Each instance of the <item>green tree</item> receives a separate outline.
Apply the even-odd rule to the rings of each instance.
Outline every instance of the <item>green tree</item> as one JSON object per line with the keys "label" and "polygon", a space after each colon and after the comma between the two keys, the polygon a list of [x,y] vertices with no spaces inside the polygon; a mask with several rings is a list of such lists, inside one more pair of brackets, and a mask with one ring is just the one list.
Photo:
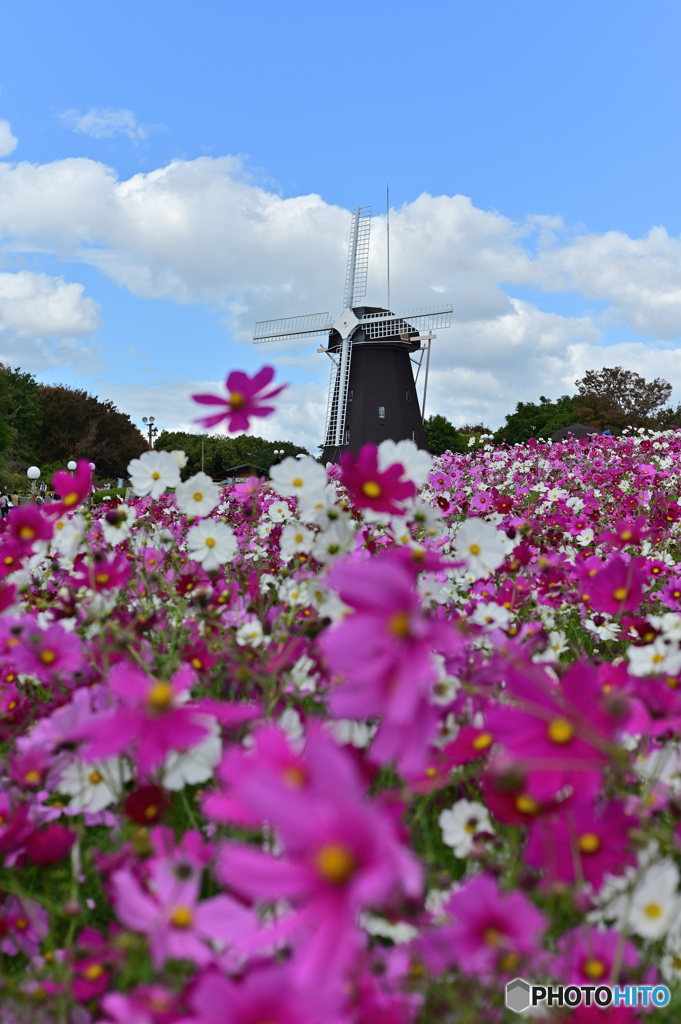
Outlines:
{"label": "green tree", "polygon": [[462,452],[466,450],[466,443],[461,434],[445,416],[437,414],[428,417],[424,422],[424,428],[429,448],[431,454],[437,456],[447,451],[456,452]]}
{"label": "green tree", "polygon": [[656,428],[670,422],[676,413],[666,406],[672,393],[672,385],[661,377],[649,382],[637,373],[618,366],[587,371],[582,379],[576,382],[578,392],[573,401],[576,417],[583,423],[600,431],[609,429],[617,435],[627,426]]}
{"label": "green tree", "polygon": [[39,386],[33,374],[0,363],[0,421],[3,426],[1,447],[8,463],[19,465],[25,472],[25,465],[38,460],[43,426],[43,415],[39,395]]}
{"label": "green tree", "polygon": [[282,457],[273,455],[275,449],[284,450],[285,455],[308,454],[306,449],[289,441],[267,441],[262,438],[251,435],[240,435],[233,437],[222,435],[204,435],[178,431],[164,431],[159,434],[154,446],[156,450],[183,450],[187,456],[188,462],[182,474],[184,480],[202,469],[202,438],[204,471],[215,479],[224,478],[227,470],[238,465],[250,463],[260,467],[267,474],[273,463]]}
{"label": "green tree", "polygon": [[98,476],[124,476],[130,460],[139,456],[148,447],[144,437],[127,414],[121,413],[111,400],[101,400],[83,390],[60,385],[38,385],[39,399],[42,412],[42,429],[39,449],[40,457],[38,464],[53,466],[62,465],[71,459],[86,459],[95,463]]}
{"label": "green tree", "polygon": [[505,440],[509,443],[523,443],[532,438],[548,439],[554,431],[573,424],[578,421],[573,404],[573,399],[567,394],[553,401],[542,395],[538,404],[518,402],[514,413],[507,415],[505,424],[494,434],[494,439],[499,443]]}

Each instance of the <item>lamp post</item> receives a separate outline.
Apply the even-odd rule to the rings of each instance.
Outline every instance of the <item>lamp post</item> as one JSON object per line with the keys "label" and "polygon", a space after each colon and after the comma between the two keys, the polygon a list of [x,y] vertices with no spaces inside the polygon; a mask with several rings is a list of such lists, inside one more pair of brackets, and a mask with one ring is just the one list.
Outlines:
{"label": "lamp post", "polygon": [[27,471],[27,476],[31,482],[31,503],[35,505],[36,497],[36,481],[40,478],[41,472],[39,468],[35,466],[30,466]]}
{"label": "lamp post", "polygon": [[153,446],[153,439],[158,433],[158,429],[155,425],[154,427],[155,419],[152,415],[152,417],[143,417],[142,420],[148,433],[148,443],[149,451],[151,451]]}
{"label": "lamp post", "polygon": [[67,464],[68,471],[75,472],[77,468],[77,462],[73,460],[70,460]]}
{"label": "lamp post", "polygon": [[89,508],[91,511],[92,505],[92,496],[94,492],[94,473],[96,466],[94,462],[90,462],[89,467],[93,475],[93,479],[90,487],[89,500]]}
{"label": "lamp post", "polygon": [[273,453],[275,457],[275,464],[278,464],[281,460],[281,458],[286,452],[282,449],[274,449]]}

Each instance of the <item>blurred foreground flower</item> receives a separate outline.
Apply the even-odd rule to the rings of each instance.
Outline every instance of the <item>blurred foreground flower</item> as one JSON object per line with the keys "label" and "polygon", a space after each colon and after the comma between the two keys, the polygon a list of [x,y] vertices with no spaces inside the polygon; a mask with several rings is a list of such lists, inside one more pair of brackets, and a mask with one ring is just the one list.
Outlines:
{"label": "blurred foreground flower", "polygon": [[198,404],[218,406],[222,407],[220,412],[196,420],[205,428],[210,428],[226,420],[228,431],[232,433],[248,430],[250,423],[250,417],[268,417],[274,410],[274,406],[260,404],[273,398],[286,388],[286,384],[266,390],[275,375],[275,369],[266,365],[251,378],[242,371],[232,371],[227,378],[226,385],[229,394],[226,399],[216,395],[198,394],[191,396]]}

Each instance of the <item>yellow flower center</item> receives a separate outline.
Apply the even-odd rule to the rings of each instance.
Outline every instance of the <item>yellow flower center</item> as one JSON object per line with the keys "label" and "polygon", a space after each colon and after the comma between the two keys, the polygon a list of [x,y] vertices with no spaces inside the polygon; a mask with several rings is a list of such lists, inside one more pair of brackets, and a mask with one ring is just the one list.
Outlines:
{"label": "yellow flower center", "polygon": [[657,653],[653,655],[652,659],[651,659],[654,664],[658,664],[663,661],[664,661],[664,657],[661,653]]}
{"label": "yellow flower center", "polygon": [[631,539],[633,533],[629,530],[623,530],[620,535],[621,539],[623,540],[627,540]]}
{"label": "yellow flower center", "polygon": [[157,480],[160,479],[160,474],[158,471],[154,471],[151,475],[153,480]]}
{"label": "yellow flower center", "polygon": [[661,905],[655,902],[647,904],[644,908],[644,913],[648,918],[652,919],[656,919],[662,916],[663,910]]}
{"label": "yellow flower center", "polygon": [[604,974],[606,969],[605,964],[598,959],[592,958],[585,962],[583,968],[584,972],[590,979],[597,980],[601,978]]}
{"label": "yellow flower center", "polygon": [[552,742],[559,744],[566,744],[573,738],[574,734],[573,726],[565,718],[556,718],[549,723],[548,731],[548,735]]}
{"label": "yellow flower center", "polygon": [[200,659],[201,658],[196,657],[194,658],[193,658],[191,662],[192,666],[198,670],[202,668],[202,663]]}
{"label": "yellow flower center", "polygon": [[203,493],[196,491],[193,496],[194,501],[199,502],[203,500]]}
{"label": "yellow flower center", "polygon": [[520,961],[518,954],[514,953],[508,953],[500,959],[499,966],[503,972],[508,972],[515,971]]}
{"label": "yellow flower center", "polygon": [[28,920],[22,917],[18,917],[15,922],[15,927],[22,931],[28,929]]}
{"label": "yellow flower center", "polygon": [[397,612],[389,619],[388,626],[388,630],[395,638],[403,639],[408,637],[410,633],[410,620],[407,612]]}
{"label": "yellow flower center", "polygon": [[627,595],[627,591],[625,587],[621,587],[616,589],[613,593],[613,597],[618,601],[623,601]]}
{"label": "yellow flower center", "polygon": [[343,845],[331,843],[324,846],[317,852],[315,859],[315,865],[320,875],[329,882],[340,885],[349,879],[355,870],[356,864],[353,854]]}
{"label": "yellow flower center", "polygon": [[373,499],[380,497],[382,490],[379,484],[374,481],[366,481],[362,486],[362,493],[367,497]]}
{"label": "yellow flower center", "polygon": [[597,852],[599,849],[601,844],[599,836],[594,833],[585,833],[579,837],[579,848],[582,853],[591,854]]}
{"label": "yellow flower center", "polygon": [[474,543],[474,544],[469,545],[469,554],[476,556],[480,554],[481,549],[478,544]]}
{"label": "yellow flower center", "polygon": [[171,917],[171,922],[176,928],[185,929],[191,925],[193,920],[193,914],[191,908],[185,905],[180,905],[173,910]]}
{"label": "yellow flower center", "polygon": [[93,770],[88,777],[89,782],[93,785],[98,785],[103,781],[103,777],[97,770]]}
{"label": "yellow flower center", "polygon": [[24,526],[20,528],[19,535],[21,539],[26,541],[31,540],[35,538],[36,534],[35,530],[29,526]]}
{"label": "yellow flower center", "polygon": [[211,548],[216,545],[215,544],[215,540],[213,537],[210,537],[206,538],[205,543],[206,547]]}
{"label": "yellow flower center", "polygon": [[492,927],[485,929],[483,937],[485,944],[494,947],[499,945],[503,937],[501,933],[496,929]]}
{"label": "yellow flower center", "polygon": [[39,652],[39,659],[46,665],[51,665],[56,660],[56,656],[55,652],[49,649],[45,649]]}
{"label": "yellow flower center", "polygon": [[75,492],[70,492],[63,500],[63,504],[68,507],[72,506],[78,502],[78,494]]}
{"label": "yellow flower center", "polygon": [[477,819],[470,819],[464,827],[466,832],[470,835],[474,835],[476,831],[477,825]]}
{"label": "yellow flower center", "polygon": [[37,785],[40,781],[40,774],[37,770],[33,769],[25,773],[24,780],[28,785]]}
{"label": "yellow flower center", "polygon": [[102,572],[95,575],[95,581],[99,584],[104,584],[108,582],[110,578],[109,574],[105,572]]}
{"label": "yellow flower center", "polygon": [[539,809],[539,806],[535,800],[528,795],[520,793],[516,798],[515,803],[516,809],[521,813],[529,815],[533,815],[537,813]]}
{"label": "yellow flower center", "polygon": [[104,970],[101,964],[91,964],[84,972],[86,979],[92,981],[96,980],[101,977],[104,972]]}
{"label": "yellow flower center", "polygon": [[487,732],[483,732],[474,739],[472,745],[474,749],[479,750],[487,749],[493,743],[493,738],[491,734]]}
{"label": "yellow flower center", "polygon": [[304,482],[301,478],[297,477],[292,481],[292,485],[296,487],[302,487]]}
{"label": "yellow flower center", "polygon": [[164,710],[170,705],[172,698],[172,689],[169,683],[163,682],[158,682],[153,685],[149,695],[149,702],[155,710]]}
{"label": "yellow flower center", "polygon": [[677,956],[675,956],[672,961],[672,966],[677,970],[681,970],[681,957]]}
{"label": "yellow flower center", "polygon": [[240,409],[244,407],[246,403],[245,399],[242,393],[238,392],[232,392],[229,399],[229,403],[233,409]]}
{"label": "yellow flower center", "polygon": [[11,556],[6,556],[4,560],[4,565],[9,565],[13,564],[14,560],[15,559]]}

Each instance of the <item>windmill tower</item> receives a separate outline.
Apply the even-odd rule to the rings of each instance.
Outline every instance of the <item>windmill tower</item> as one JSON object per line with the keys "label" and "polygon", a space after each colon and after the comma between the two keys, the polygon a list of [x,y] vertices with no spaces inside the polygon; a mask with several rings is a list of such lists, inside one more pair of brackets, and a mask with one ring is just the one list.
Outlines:
{"label": "windmill tower", "polygon": [[[412,366],[416,364],[420,368],[424,353],[429,357],[433,329],[450,327],[452,307],[448,305],[410,309],[394,313],[387,309],[361,305],[366,294],[371,216],[371,207],[357,207],[353,213],[346,275],[343,313],[334,321],[328,312],[256,323],[254,343],[324,335],[328,337],[328,345],[318,350],[327,354],[332,362],[322,462],[338,462],[345,450],[356,452],[366,443],[378,444],[387,438],[396,440],[413,439],[419,447],[428,450]],[[420,360],[412,357],[420,351]]]}

